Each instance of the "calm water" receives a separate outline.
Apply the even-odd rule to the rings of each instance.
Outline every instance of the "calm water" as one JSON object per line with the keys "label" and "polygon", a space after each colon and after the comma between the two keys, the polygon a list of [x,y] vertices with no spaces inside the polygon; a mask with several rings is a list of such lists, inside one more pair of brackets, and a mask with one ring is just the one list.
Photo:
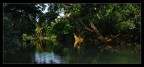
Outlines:
{"label": "calm water", "polygon": [[35,52],[34,56],[35,60],[34,58],[35,63],[42,64],[54,64],[52,63],[58,64],[62,63],[62,59],[63,60],[61,56],[54,54],[56,53],[50,52]]}
{"label": "calm water", "polygon": [[[76,63],[85,64],[85,63],[92,64],[140,64],[141,62],[141,57],[140,52],[132,52],[133,49],[130,50],[130,49],[116,50],[112,48],[114,47],[108,47],[104,48],[98,47],[94,45],[95,46],[87,46],[89,45],[85,43],[85,44],[83,43],[79,50],[75,48],[73,48],[73,44],[74,43],[67,43],[65,44],[59,43],[56,41],[48,41],[44,43],[34,43],[33,46],[35,46],[35,49],[33,49],[30,47],[21,47],[18,51],[10,52],[12,53],[5,52],[4,59],[4,63],[15,63],[38,64],[72,64],[78,64]],[[51,49],[46,47],[50,47],[50,45],[68,45],[72,45],[67,47],[60,46],[60,49],[51,48]],[[113,49],[114,50],[109,50],[109,49]],[[32,45],[31,43],[30,45]],[[56,48],[58,48],[57,46]]]}

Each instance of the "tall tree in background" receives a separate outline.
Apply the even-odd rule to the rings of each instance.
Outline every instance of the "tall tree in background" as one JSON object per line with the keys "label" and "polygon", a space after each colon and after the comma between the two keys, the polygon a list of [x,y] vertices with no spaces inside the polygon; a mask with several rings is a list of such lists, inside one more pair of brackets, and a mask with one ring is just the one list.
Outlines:
{"label": "tall tree in background", "polygon": [[[132,35],[128,37],[132,37],[133,38],[124,39],[127,38],[127,37],[123,37],[122,39],[127,40],[136,38],[135,42],[136,41],[139,41],[140,37],[140,33],[141,17],[141,4],[133,4],[129,3],[121,4],[88,4],[70,3],[68,4],[54,4],[57,5],[60,9],[64,9],[64,11],[65,17],[59,19],[59,25],[58,29],[60,29],[60,23],[64,23],[63,19],[68,20],[64,22],[68,25],[69,25],[67,29],[70,29],[66,31],[70,34],[75,33],[82,35],[82,36],[87,38],[91,38],[95,37],[96,34],[87,30],[88,28],[91,29],[90,22],[93,21],[93,26],[95,26],[103,36],[114,36],[121,35],[121,37],[127,35]],[[67,25],[63,26],[66,27],[66,26]],[[62,29],[64,30],[63,27]]]}
{"label": "tall tree in background", "polygon": [[[12,4],[4,3],[3,6],[3,22],[4,32],[3,36],[4,40],[4,52],[5,52],[9,53],[14,51],[14,50],[18,49],[19,46],[21,46],[21,42],[19,41],[23,38],[21,38],[23,33],[30,34],[34,33],[34,29],[35,29],[34,23],[36,20],[38,15],[42,14],[41,9],[42,11],[45,7],[44,8],[44,4]],[[43,6],[42,8],[39,6]]]}

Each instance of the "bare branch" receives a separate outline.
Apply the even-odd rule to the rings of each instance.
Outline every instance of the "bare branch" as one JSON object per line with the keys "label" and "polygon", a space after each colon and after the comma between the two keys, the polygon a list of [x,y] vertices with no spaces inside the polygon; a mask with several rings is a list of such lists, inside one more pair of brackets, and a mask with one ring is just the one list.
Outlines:
{"label": "bare branch", "polygon": [[93,30],[97,33],[99,33],[99,32],[95,26],[94,26],[93,22],[90,22],[90,25]]}

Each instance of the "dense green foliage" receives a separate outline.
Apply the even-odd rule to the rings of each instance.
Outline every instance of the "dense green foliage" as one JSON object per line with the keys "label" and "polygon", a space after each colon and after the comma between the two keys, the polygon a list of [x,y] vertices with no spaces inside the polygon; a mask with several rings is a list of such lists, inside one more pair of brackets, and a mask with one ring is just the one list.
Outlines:
{"label": "dense green foliage", "polygon": [[[3,35],[4,41],[4,52],[8,54],[9,51],[11,53],[18,49],[22,46],[21,42],[25,41],[23,45],[27,46],[26,43],[30,43],[31,41],[32,40],[40,42],[40,45],[39,43],[35,43],[35,47],[39,49],[40,50],[42,50],[42,46],[47,50],[50,51],[54,51],[58,52],[63,51],[65,55],[74,46],[72,45],[66,45],[64,44],[74,43],[74,39],[73,34],[79,35],[84,38],[84,40],[85,44],[93,44],[96,46],[95,44],[101,44],[101,43],[96,36],[97,33],[88,30],[86,29],[91,29],[92,31],[90,23],[93,22],[94,25],[98,30],[104,37],[107,36],[111,38],[112,38],[112,42],[108,43],[104,43],[107,45],[115,46],[115,44],[119,44],[121,45],[126,44],[124,45],[128,47],[129,44],[136,45],[140,45],[141,22],[141,4],[128,3],[120,4],[117,3],[113,4],[93,4],[73,3],[56,3],[58,4],[53,3],[47,4],[48,6],[47,12],[45,13],[41,12],[46,9],[46,4],[40,4],[42,3],[34,4],[10,4],[4,3],[3,6],[3,12],[4,10],[3,17],[3,23],[4,31]],[[48,39],[55,39],[56,37],[57,41],[61,43],[62,44],[58,44]],[[42,39],[47,39],[47,41],[45,42],[41,42]],[[60,12],[64,14],[64,16],[59,16]],[[90,47],[92,46],[85,45],[85,48],[86,47]],[[48,45],[41,45],[44,43]]]}
{"label": "dense green foliage", "polygon": [[57,20],[54,27],[53,28],[55,32],[56,30],[57,35],[60,34],[69,34],[69,35],[74,33],[79,34],[84,37],[86,38],[89,37],[93,37],[94,35],[95,34],[91,32],[86,30],[85,28],[90,28],[90,22],[92,21],[94,24],[98,29],[102,35],[107,36],[115,37],[119,35],[119,39],[121,36],[121,40],[130,40],[132,42],[139,42],[140,44],[140,36],[141,28],[140,30],[141,22],[141,4],[106,4],[81,4],[75,3],[77,4],[70,3],[72,4],[56,4],[61,10],[64,9],[64,12],[65,16],[58,19]]}

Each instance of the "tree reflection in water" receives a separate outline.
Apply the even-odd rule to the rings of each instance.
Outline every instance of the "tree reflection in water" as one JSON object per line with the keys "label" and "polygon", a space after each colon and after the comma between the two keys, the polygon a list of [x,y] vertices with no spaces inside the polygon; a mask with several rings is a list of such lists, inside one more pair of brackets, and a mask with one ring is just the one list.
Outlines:
{"label": "tree reflection in water", "polygon": [[[46,43],[43,41],[37,41],[34,46],[36,47],[36,50],[34,54],[34,63],[43,64],[58,64],[62,63],[61,60],[62,62],[61,56],[58,55],[53,52],[53,48],[49,49],[46,48],[46,49],[43,47],[51,47],[49,46],[54,45],[52,40],[51,42],[50,40],[51,43]],[[48,42],[49,42],[49,41],[48,41]]]}

